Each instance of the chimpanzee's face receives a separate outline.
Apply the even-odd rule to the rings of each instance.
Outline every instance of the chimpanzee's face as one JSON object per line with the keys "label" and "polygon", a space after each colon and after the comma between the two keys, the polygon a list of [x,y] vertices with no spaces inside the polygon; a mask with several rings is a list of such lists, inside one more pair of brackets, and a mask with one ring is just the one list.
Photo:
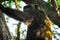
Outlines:
{"label": "chimpanzee's face", "polygon": [[37,24],[42,24],[44,21],[46,15],[45,14],[42,10],[36,10],[38,9],[34,6],[35,7],[28,5],[24,7],[24,13],[26,20],[25,18],[25,23],[28,25],[30,25],[34,22],[39,23]]}
{"label": "chimpanzee's face", "polygon": [[31,25],[31,24],[33,20],[33,18],[30,20],[26,20],[25,24],[28,26]]}
{"label": "chimpanzee's face", "polygon": [[[36,14],[34,14],[35,15],[31,14],[31,15],[28,15],[32,17],[28,17],[27,20],[25,22],[26,25],[28,25],[28,26],[32,24],[38,24],[38,25],[44,24],[45,16],[43,12],[37,12]],[[32,16],[33,15],[33,16]]]}

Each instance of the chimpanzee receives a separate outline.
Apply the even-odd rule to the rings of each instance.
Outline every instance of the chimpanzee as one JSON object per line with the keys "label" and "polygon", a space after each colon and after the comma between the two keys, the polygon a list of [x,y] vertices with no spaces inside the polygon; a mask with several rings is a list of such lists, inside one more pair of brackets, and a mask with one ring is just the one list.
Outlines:
{"label": "chimpanzee", "polygon": [[[32,6],[32,8],[34,8],[34,10],[29,10],[29,6],[26,6],[24,8],[26,8],[26,9],[24,9],[24,11],[28,12],[28,13],[33,13],[34,15],[32,23],[28,26],[27,37],[26,37],[26,40],[52,40],[52,33],[51,33],[51,29],[50,29],[50,20],[47,16],[42,10],[38,10],[38,8],[36,4],[34,7]],[[37,15],[35,16],[35,15]],[[47,25],[47,24],[49,24]],[[30,6],[31,7],[31,6]],[[35,8],[34,7],[35,7]],[[30,8],[31,9],[31,8]]]}
{"label": "chimpanzee", "polygon": [[[51,40],[51,32],[50,28],[46,26],[45,22],[45,18],[46,20],[47,18],[44,12],[40,10],[38,10],[36,4],[34,7],[30,5],[25,6],[23,10],[25,10],[23,12],[19,10],[13,9],[12,8],[4,7],[4,6],[0,4],[0,10],[9,16],[13,18],[22,22],[26,23],[28,26],[27,36],[25,40],[49,40],[47,39]],[[47,30],[49,33],[47,35]]]}

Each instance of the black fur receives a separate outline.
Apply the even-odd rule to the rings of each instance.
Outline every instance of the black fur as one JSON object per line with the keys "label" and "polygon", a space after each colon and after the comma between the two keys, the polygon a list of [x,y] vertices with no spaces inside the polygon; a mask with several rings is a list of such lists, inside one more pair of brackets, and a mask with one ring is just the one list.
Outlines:
{"label": "black fur", "polygon": [[[32,6],[28,5],[24,7],[24,12],[21,12],[21,11],[9,8],[6,8],[0,4],[0,10],[9,16],[13,18],[23,22],[27,20],[31,20],[33,17],[33,19],[32,23],[28,26],[27,36],[25,40],[44,40],[44,38],[38,37],[37,38],[36,32],[40,30],[40,28],[44,26],[45,24],[44,23],[45,17],[46,19],[44,12],[39,10],[37,10],[36,5],[34,9]],[[19,14],[19,15],[18,16],[18,14]]]}

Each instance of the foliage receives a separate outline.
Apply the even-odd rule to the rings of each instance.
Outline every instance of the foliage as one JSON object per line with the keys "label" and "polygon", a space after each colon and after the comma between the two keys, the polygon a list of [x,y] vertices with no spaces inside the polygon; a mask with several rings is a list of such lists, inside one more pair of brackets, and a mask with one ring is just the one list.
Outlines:
{"label": "foliage", "polygon": [[56,0],[57,7],[60,8],[60,0]]}

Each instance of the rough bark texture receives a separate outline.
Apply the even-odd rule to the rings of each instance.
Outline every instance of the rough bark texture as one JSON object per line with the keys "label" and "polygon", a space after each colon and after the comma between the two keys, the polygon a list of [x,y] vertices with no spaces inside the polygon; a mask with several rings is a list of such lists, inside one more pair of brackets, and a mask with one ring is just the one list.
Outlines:
{"label": "rough bark texture", "polygon": [[11,36],[7,26],[3,15],[1,11],[0,12],[0,40],[11,40]]}

